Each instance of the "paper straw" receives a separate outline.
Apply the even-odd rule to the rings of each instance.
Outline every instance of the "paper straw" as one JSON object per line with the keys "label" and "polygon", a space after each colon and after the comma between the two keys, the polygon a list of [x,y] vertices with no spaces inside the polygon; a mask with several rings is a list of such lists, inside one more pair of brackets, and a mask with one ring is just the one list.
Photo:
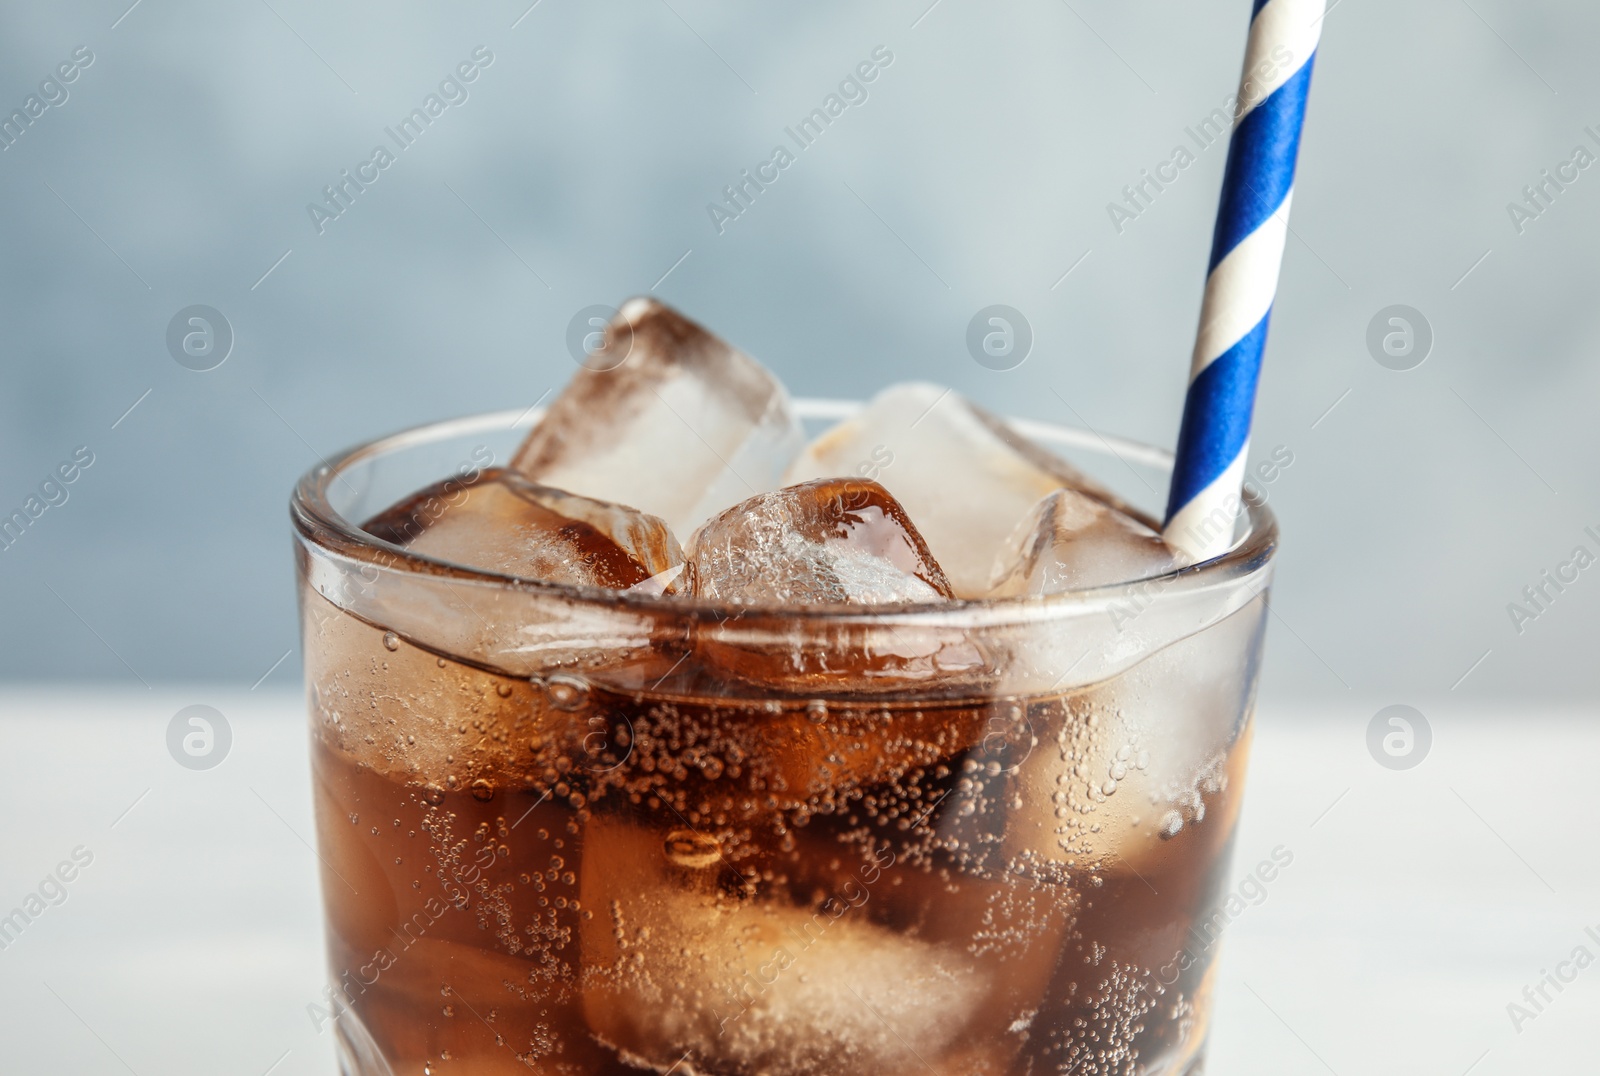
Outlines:
{"label": "paper straw", "polygon": [[1164,535],[1168,543],[1192,561],[1206,560],[1230,549],[1242,506],[1241,493],[1257,382],[1285,244],[1302,125],[1326,0],[1256,0],[1212,249],[1209,272],[1176,455]]}

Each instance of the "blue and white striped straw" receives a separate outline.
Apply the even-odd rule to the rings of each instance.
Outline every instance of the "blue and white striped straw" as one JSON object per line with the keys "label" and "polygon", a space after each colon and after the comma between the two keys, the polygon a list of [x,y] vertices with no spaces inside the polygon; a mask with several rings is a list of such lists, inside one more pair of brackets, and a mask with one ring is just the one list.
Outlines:
{"label": "blue and white striped straw", "polygon": [[1210,262],[1209,273],[1176,455],[1164,535],[1168,543],[1192,561],[1209,559],[1230,549],[1238,516],[1256,387],[1287,234],[1301,131],[1326,0],[1254,0],[1252,23]]}

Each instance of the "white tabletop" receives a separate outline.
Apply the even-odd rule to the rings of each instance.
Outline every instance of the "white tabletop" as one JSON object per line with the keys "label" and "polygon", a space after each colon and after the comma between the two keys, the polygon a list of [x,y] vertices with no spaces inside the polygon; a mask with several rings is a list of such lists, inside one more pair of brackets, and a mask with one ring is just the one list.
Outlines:
{"label": "white tabletop", "polygon": [[[1596,837],[1600,721],[1580,712],[1464,711],[1441,704],[1427,709],[1434,737],[1426,762],[1404,773],[1381,768],[1366,750],[1366,727],[1376,707],[1268,709],[1262,714],[1235,870],[1240,879],[1281,844],[1294,860],[1230,926],[1209,1069],[1213,1076],[1282,1076],[1299,1073],[1509,1076],[1600,1071],[1600,858]],[[133,1073],[139,1076],[326,1076],[334,1071],[331,1042],[306,1013],[322,988],[323,962],[304,729],[297,695],[243,695],[199,687],[138,693],[37,692],[0,694],[0,916],[35,892],[61,859],[94,857],[0,954],[0,1068],[7,1073]],[[179,709],[199,702],[225,713],[234,737],[226,762],[202,773],[177,766],[166,747],[167,723]],[[1522,996],[1582,946],[1597,959],[1536,1008]],[[1513,1023],[1513,1001],[1533,1015]]]}

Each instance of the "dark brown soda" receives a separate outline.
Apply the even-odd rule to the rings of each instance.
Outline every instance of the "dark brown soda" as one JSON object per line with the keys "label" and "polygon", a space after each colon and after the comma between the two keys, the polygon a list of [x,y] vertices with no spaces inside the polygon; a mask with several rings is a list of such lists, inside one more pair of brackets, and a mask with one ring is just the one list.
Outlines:
{"label": "dark brown soda", "polygon": [[1193,934],[1222,898],[1248,735],[1240,735],[1187,798],[1179,826],[1158,831],[1165,804],[1142,803],[1137,761],[1115,794],[1092,771],[1116,744],[1112,684],[1044,698],[920,700],[715,697],[693,690],[692,657],[660,688],[621,691],[597,671],[514,678],[470,667],[324,607],[310,653],[315,792],[334,991],[324,1004],[353,1074],[384,1071],[361,1057],[380,1054],[396,1076],[511,1073],[618,1074],[649,1071],[728,1076],[1061,1073],[1123,1076],[1185,1073],[1205,1042],[1213,952]]}

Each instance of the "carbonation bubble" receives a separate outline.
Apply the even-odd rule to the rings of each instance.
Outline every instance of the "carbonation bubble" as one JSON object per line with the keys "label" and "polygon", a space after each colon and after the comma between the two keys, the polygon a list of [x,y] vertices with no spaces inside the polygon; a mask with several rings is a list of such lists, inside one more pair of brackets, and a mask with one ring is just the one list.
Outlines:
{"label": "carbonation bubble", "polygon": [[437,806],[443,803],[445,798],[445,794],[443,790],[435,786],[428,786],[423,790],[422,797],[426,803],[433,806]]}
{"label": "carbonation bubble", "polygon": [[1159,828],[1159,834],[1162,839],[1172,839],[1183,829],[1184,821],[1180,812],[1176,810],[1170,810],[1162,817]]}
{"label": "carbonation bubble", "polygon": [[806,710],[807,718],[814,724],[820,724],[826,721],[828,716],[828,710],[827,703],[822,700],[813,700],[807,704]]}
{"label": "carbonation bubble", "polygon": [[688,869],[703,869],[714,864],[721,858],[720,847],[715,838],[687,829],[680,829],[669,832],[664,843],[664,849],[667,859],[675,865]]}
{"label": "carbonation bubble", "polygon": [[400,644],[400,640],[398,635],[392,631],[387,631],[383,636],[383,644],[385,648],[391,651],[398,651]]}
{"label": "carbonation bubble", "polygon": [[473,781],[470,787],[472,797],[480,802],[487,802],[495,796],[495,788],[490,782],[482,778]]}
{"label": "carbonation bubble", "polygon": [[552,706],[559,710],[568,711],[580,709],[587,703],[588,683],[579,677],[567,674],[558,674],[547,678],[546,689]]}

